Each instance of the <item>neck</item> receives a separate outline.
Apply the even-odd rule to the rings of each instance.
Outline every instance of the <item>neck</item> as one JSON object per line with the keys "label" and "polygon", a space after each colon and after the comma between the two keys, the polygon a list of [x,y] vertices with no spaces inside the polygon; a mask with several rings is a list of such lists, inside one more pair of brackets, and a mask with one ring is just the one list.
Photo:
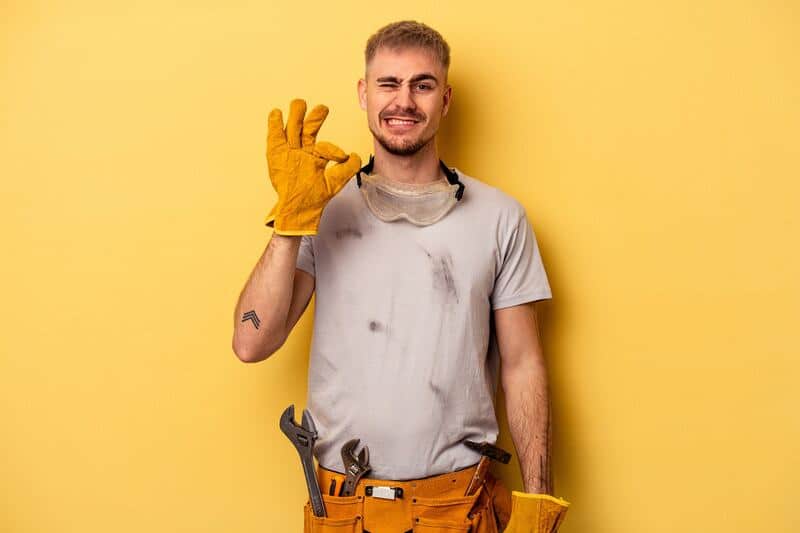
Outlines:
{"label": "neck", "polygon": [[440,167],[438,152],[434,138],[417,152],[408,156],[399,156],[388,152],[378,141],[374,142],[375,155],[373,173],[379,174],[395,181],[411,184],[424,184],[446,178]]}

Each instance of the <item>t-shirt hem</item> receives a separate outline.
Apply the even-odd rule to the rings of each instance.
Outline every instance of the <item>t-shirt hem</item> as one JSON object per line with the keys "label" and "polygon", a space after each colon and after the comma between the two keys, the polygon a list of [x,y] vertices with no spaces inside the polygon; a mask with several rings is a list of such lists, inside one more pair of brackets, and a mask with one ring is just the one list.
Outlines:
{"label": "t-shirt hem", "polygon": [[525,303],[547,299],[552,299],[552,292],[538,291],[501,299],[492,303],[492,309],[495,310]]}
{"label": "t-shirt hem", "polygon": [[296,268],[302,270],[307,273],[311,275],[313,277],[315,277],[315,269],[304,265],[298,264],[296,264]]}

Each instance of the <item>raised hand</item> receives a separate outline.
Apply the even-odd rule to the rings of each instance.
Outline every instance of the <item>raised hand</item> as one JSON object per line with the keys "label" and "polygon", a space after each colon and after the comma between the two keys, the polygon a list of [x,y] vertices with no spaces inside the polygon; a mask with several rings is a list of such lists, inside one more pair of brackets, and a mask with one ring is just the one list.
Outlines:
{"label": "raised hand", "polygon": [[356,153],[346,154],[341,148],[331,143],[315,139],[329,111],[325,105],[316,105],[305,118],[306,102],[300,98],[291,101],[288,119],[284,130],[281,110],[276,108],[271,111],[268,118],[267,157],[270,179],[278,195],[278,201],[265,219],[265,224],[274,228],[275,232],[284,235],[311,235],[316,234],[323,209],[328,202],[361,167],[361,159]]}

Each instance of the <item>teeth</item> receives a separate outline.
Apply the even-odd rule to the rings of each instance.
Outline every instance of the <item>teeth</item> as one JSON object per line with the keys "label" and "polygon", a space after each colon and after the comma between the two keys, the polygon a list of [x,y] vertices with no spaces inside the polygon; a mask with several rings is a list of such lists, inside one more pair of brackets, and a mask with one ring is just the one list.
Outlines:
{"label": "teeth", "polygon": [[388,123],[394,125],[399,125],[414,124],[414,121],[408,120],[392,119],[388,119]]}

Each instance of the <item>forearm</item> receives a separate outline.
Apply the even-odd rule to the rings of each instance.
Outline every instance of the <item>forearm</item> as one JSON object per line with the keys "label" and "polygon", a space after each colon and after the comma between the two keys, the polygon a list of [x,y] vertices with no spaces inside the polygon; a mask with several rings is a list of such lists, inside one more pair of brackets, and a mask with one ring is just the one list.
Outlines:
{"label": "forearm", "polygon": [[235,352],[241,359],[255,361],[261,360],[277,349],[284,338],[293,289],[296,264],[301,236],[286,236],[273,233],[271,239],[241,292],[234,313],[234,325],[233,348]]}
{"label": "forearm", "polygon": [[530,357],[511,368],[504,368],[502,376],[510,432],[519,458],[525,492],[552,494],[553,489],[550,468],[551,412],[546,367],[542,359]]}

